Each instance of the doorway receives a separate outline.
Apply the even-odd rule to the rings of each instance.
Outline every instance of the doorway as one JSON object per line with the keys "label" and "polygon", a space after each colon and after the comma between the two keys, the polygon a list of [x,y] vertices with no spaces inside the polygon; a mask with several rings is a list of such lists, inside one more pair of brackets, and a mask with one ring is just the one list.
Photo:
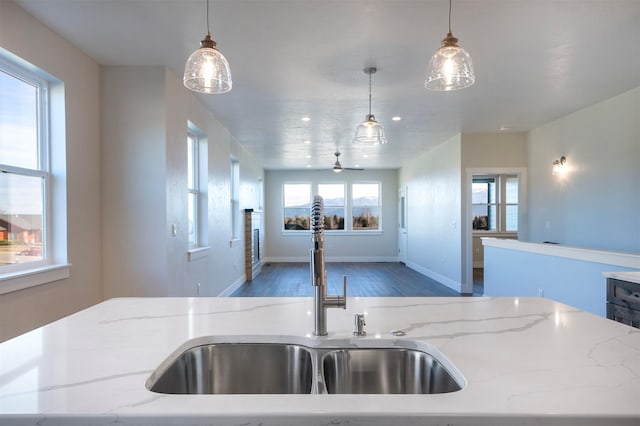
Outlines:
{"label": "doorway", "polygon": [[465,199],[466,209],[464,232],[465,259],[463,293],[484,294],[484,249],[482,243],[482,237],[517,239],[523,236],[523,220],[526,216],[526,168],[483,168],[483,169],[466,169],[466,195]]}

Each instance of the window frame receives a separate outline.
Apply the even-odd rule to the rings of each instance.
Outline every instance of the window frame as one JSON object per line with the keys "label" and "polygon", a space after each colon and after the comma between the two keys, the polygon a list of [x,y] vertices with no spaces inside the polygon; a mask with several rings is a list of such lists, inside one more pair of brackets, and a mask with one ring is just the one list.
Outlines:
{"label": "window frame", "polygon": [[[383,194],[383,186],[381,180],[351,180],[324,180],[302,181],[293,180],[282,182],[281,187],[282,194],[281,213],[282,226],[281,231],[284,235],[291,235],[308,234],[311,230],[303,229],[301,230],[285,228],[285,212],[286,208],[285,203],[285,185],[294,185],[305,184],[309,186],[309,203],[311,203],[314,194],[319,194],[319,185],[344,184],[345,195],[344,202],[344,229],[338,229],[326,230],[327,233],[338,235],[379,235],[383,233],[383,202],[382,198]],[[358,184],[376,184],[378,187],[378,227],[374,229],[368,228],[353,228],[353,186]]]}
{"label": "window frame", "polygon": [[[383,229],[382,228],[382,182],[373,180],[361,180],[357,181],[350,182],[350,207],[349,211],[350,215],[350,219],[349,221],[350,227],[349,231],[355,233],[359,234],[368,233],[381,233]],[[353,228],[353,216],[354,204],[353,185],[369,185],[374,184],[378,186],[378,196],[377,194],[378,202],[377,206],[378,212],[378,227],[374,229],[370,228]],[[373,207],[368,205],[364,207]]]}
{"label": "window frame", "polygon": [[[59,80],[16,56],[0,49],[0,71],[12,77],[34,86],[36,90],[37,140],[37,168],[33,169],[9,164],[0,164],[0,172],[20,176],[41,178],[42,186],[42,258],[38,260],[17,263],[0,266],[0,295],[70,277],[69,265],[67,261],[66,234],[66,209],[62,207],[54,207],[53,194],[66,198],[66,188],[56,184],[53,178],[53,172],[66,174],[66,166],[63,159],[53,164],[51,147],[54,143],[64,145],[64,139],[54,141],[50,122],[52,115],[56,116],[64,112],[64,85]],[[60,242],[53,242],[54,235],[60,235]],[[53,230],[53,223],[65,229]],[[55,178],[61,183],[65,182],[64,175],[62,179]],[[51,100],[54,92],[57,100]]]}
{"label": "window frame", "polygon": [[[520,195],[521,177],[516,173],[494,173],[480,174],[474,173],[471,178],[471,191],[473,191],[473,185],[475,180],[495,179],[495,186],[496,190],[495,197],[495,202],[490,202],[490,196],[489,192],[487,203],[470,203],[470,207],[471,214],[469,218],[471,222],[471,229],[474,233],[497,234],[512,233],[516,234],[519,230],[507,230],[507,225],[506,212],[508,206],[517,206],[518,210],[521,208]],[[495,206],[495,229],[473,229],[473,223],[474,219],[473,214],[473,206],[487,206],[489,211],[491,206]],[[516,178],[518,183],[518,191],[516,192],[518,197],[518,202],[514,203],[507,203],[506,198],[506,183],[508,178]],[[491,223],[491,219],[488,215],[488,227]],[[517,216],[519,228],[519,211]]]}
{"label": "window frame", "polygon": [[[199,179],[199,149],[200,137],[192,126],[188,125],[187,134],[187,174],[191,170],[190,176],[187,176],[187,223],[192,222],[193,230],[188,229],[188,246],[190,250],[200,246],[200,202]],[[188,214],[191,208],[192,215]],[[189,181],[193,182],[190,187]],[[194,205],[190,205],[192,200]]]}
{"label": "window frame", "polygon": [[[309,206],[313,201],[313,193],[314,187],[313,182],[307,181],[287,181],[282,183],[281,189],[282,193],[281,214],[282,226],[281,231],[286,234],[298,234],[302,233],[307,234],[310,232],[310,229],[286,229],[286,217],[285,215],[287,207],[285,203],[285,191],[286,193],[285,187],[288,185],[308,185]],[[310,222],[310,206],[308,210],[309,224]]]}
{"label": "window frame", "polygon": [[240,161],[233,156],[230,156],[230,185],[229,189],[230,201],[230,234],[231,232],[230,242],[239,241],[242,237],[242,230],[241,223],[242,219],[240,207]]}

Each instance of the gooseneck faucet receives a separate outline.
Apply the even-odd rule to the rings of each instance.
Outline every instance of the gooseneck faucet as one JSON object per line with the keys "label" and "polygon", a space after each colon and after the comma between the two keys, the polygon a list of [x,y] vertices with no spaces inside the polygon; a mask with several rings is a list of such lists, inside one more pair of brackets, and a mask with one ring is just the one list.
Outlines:
{"label": "gooseneck faucet", "polygon": [[314,335],[319,336],[324,336],[328,334],[327,331],[326,313],[327,308],[341,308],[346,309],[346,293],[347,281],[346,274],[343,278],[343,296],[328,296],[326,293],[326,277],[324,251],[324,211],[323,200],[321,196],[316,195],[311,206],[311,221],[312,239],[313,247],[310,251],[310,269],[312,284],[314,287],[314,310],[315,324]]}

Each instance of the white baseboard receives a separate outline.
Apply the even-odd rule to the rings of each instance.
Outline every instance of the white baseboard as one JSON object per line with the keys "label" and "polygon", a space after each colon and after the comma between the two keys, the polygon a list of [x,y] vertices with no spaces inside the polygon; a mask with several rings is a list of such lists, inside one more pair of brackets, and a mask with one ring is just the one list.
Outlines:
{"label": "white baseboard", "polygon": [[224,290],[217,296],[219,297],[228,297],[235,291],[242,286],[246,280],[246,276],[244,274],[239,278],[232,284]]}
{"label": "white baseboard", "polygon": [[437,281],[442,284],[460,293],[462,289],[462,283],[456,281],[416,264],[411,262],[407,262],[406,266],[432,279]]}
{"label": "white baseboard", "polygon": [[[360,262],[364,263],[387,262],[398,262],[398,258],[391,256],[358,257],[329,257],[324,258],[326,262],[332,262],[341,263],[350,262],[355,263]],[[264,263],[286,263],[305,262],[309,262],[309,255],[304,257],[275,257],[265,258]]]}

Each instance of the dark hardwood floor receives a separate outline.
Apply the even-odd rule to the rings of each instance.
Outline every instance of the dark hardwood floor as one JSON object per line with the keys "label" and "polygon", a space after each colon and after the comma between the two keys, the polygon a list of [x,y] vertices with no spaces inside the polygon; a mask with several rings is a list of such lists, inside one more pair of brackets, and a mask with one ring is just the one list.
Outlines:
{"label": "dark hardwood floor", "polygon": [[[343,275],[347,275],[347,296],[352,297],[392,297],[461,296],[459,293],[411,269],[400,263],[327,263],[327,293],[333,295],[342,294]],[[235,297],[271,297],[294,296],[309,297],[313,296],[313,288],[310,282],[309,263],[268,263],[263,266],[261,273],[252,282],[246,282],[230,296]],[[481,289],[477,291],[474,278],[474,295],[481,295]]]}

